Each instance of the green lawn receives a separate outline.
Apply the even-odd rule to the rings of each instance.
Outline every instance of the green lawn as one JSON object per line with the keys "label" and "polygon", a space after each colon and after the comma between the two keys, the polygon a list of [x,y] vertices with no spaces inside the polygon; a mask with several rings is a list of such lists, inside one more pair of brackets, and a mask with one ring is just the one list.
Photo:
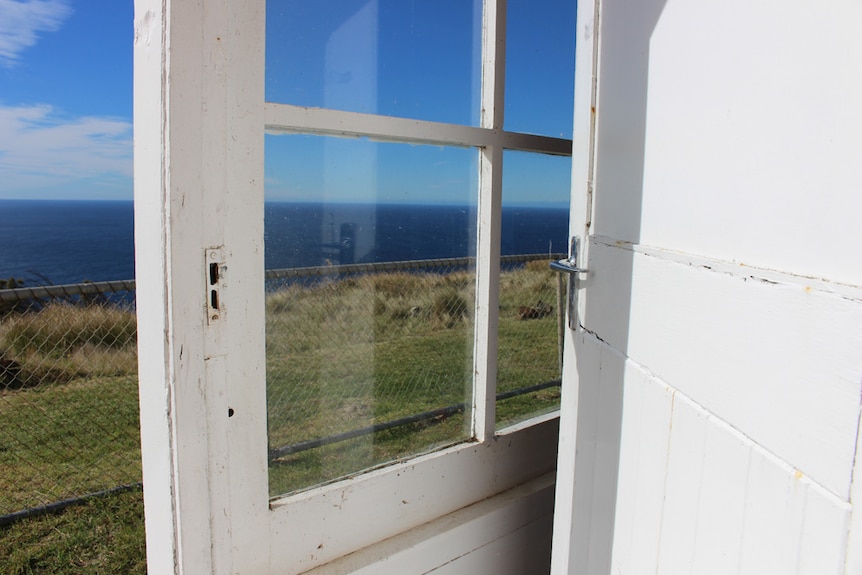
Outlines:
{"label": "green lawn", "polygon": [[31,518],[0,529],[0,572],[5,575],[42,574],[132,575],[146,573],[145,545],[142,492],[135,490],[89,501],[83,505],[71,507],[59,514]]}
{"label": "green lawn", "polygon": [[[267,296],[267,390],[271,448],[294,444],[469,401],[472,386],[474,279],[471,273],[411,274],[394,272],[331,280],[309,287],[290,286]],[[39,313],[0,318],[0,359],[15,362],[15,376],[0,374],[0,515],[141,480],[133,319],[128,312],[116,312],[99,307],[50,306]],[[0,530],[0,573],[132,573],[145,571],[141,493],[137,490],[92,500],[54,515],[27,519]],[[532,262],[520,269],[502,273],[499,323],[498,392],[559,379],[557,283],[546,262]],[[289,492],[469,439],[468,410],[281,457],[270,464],[270,488],[273,495]],[[557,407],[560,388],[555,387],[498,402],[498,427]]]}

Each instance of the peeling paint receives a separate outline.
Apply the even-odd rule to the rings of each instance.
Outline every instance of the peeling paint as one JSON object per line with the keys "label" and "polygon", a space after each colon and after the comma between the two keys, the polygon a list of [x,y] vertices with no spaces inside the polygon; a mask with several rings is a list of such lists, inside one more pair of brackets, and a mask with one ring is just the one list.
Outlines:
{"label": "peeling paint", "polygon": [[156,19],[154,13],[148,9],[138,21],[134,33],[134,44],[137,45],[142,44],[149,47],[151,43],[152,33]]}

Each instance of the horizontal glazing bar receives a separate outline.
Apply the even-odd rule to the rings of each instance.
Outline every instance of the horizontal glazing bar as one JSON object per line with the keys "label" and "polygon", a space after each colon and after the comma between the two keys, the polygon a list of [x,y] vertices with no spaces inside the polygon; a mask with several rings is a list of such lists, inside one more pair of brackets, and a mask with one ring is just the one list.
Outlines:
{"label": "horizontal glazing bar", "polygon": [[367,137],[378,141],[401,142],[468,147],[484,147],[495,145],[508,149],[564,156],[571,156],[572,140],[467,126],[327,109],[302,107],[284,104],[265,103],[265,126],[268,133],[299,133],[349,137]]}

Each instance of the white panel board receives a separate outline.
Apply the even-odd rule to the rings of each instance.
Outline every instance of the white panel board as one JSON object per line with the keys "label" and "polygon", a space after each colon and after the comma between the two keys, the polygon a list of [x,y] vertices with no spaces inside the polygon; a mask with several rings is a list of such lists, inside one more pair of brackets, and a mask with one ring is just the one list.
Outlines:
{"label": "white panel board", "polygon": [[857,221],[862,209],[862,105],[862,4],[854,0],[758,2],[743,0],[706,0],[695,2],[668,1],[648,41],[648,85],[641,229],[638,242],[651,246],[678,247],[714,258],[862,285],[862,230]]}
{"label": "white panel board", "polygon": [[798,539],[804,517],[804,500],[801,483],[795,479],[793,470],[756,449],[751,453],[748,474],[748,488],[745,495],[746,514],[740,551],[740,574],[752,575],[773,572],[794,573],[799,552]]}
{"label": "white panel board", "polygon": [[[595,148],[575,148],[577,166],[595,154],[593,189],[573,186],[573,204],[592,201],[593,210],[571,226],[590,231],[588,274],[581,280],[579,330],[566,352],[577,349],[577,373],[564,372],[558,515],[555,519],[555,574],[590,564],[594,546],[598,461],[619,449],[620,469],[615,514],[613,568],[622,573],[841,573],[850,529],[859,530],[862,518],[850,523],[850,501],[858,504],[862,488],[852,483],[856,452],[862,380],[862,230],[857,221],[862,209],[862,106],[862,3],[842,0],[825,5],[809,0],[779,2],[646,0],[602,1]],[[625,358],[622,430],[619,447],[598,442],[596,420],[617,414],[596,400],[604,356]],[[850,532],[851,565],[862,565],[862,535]],[[593,70],[576,72],[582,87]],[[585,117],[583,105],[576,103],[576,117]]]}
{"label": "white panel board", "polygon": [[553,470],[559,426],[557,418],[549,414],[542,423],[533,422],[522,429],[511,428],[487,444],[466,444],[410,460],[276,501],[269,515],[273,539],[286,542],[272,548],[272,564],[281,566],[284,574],[301,573],[330,562],[341,556],[376,544],[434,519],[463,508],[492,494],[504,492]]}
{"label": "white panel board", "polygon": [[561,423],[568,420],[569,426],[561,430],[557,476],[557,512],[554,529],[553,573],[604,573],[609,567],[613,533],[614,510],[618,469],[618,456],[621,413],[622,378],[624,357],[588,336],[578,335],[577,342],[577,367],[564,363],[564,378],[574,384],[564,389],[561,408]]}
{"label": "white panel board", "polygon": [[633,573],[652,570],[658,563],[659,546],[671,427],[671,416],[674,398],[673,390],[653,380],[642,370],[627,361],[624,395],[618,486],[613,551],[612,573]]}
{"label": "white panel board", "polygon": [[[849,527],[849,539],[847,548],[846,573],[851,574],[862,573],[862,505],[859,504],[862,500],[862,459],[859,455],[862,451],[862,435],[857,430],[857,456],[854,462],[854,479],[851,492],[851,500],[854,506]],[[860,425],[858,429],[862,429],[862,413],[860,413]]]}
{"label": "white panel board", "polygon": [[[694,573],[693,566],[697,544],[698,508],[701,498],[707,430],[707,414],[701,410],[687,409],[682,404],[678,406],[676,396],[670,422],[671,434],[668,458],[666,462],[666,478],[659,547],[659,558],[660,572],[673,573]],[[660,467],[662,462],[656,462]]]}
{"label": "white panel board", "polygon": [[745,516],[745,499],[751,442],[714,421],[708,421],[703,446],[704,453],[697,510],[692,573],[731,573],[736,570],[739,559],[739,551]]}
{"label": "white panel board", "polygon": [[437,575],[461,573],[499,575],[541,574],[548,571],[550,560],[550,537],[552,524],[554,480],[553,474],[548,474],[494,497],[468,507],[312,570],[306,575],[392,575],[433,573]]}
{"label": "white panel board", "polygon": [[[583,324],[601,335],[609,345],[625,350],[627,355],[672,387],[679,390],[845,500],[849,498],[862,377],[862,301],[814,288],[791,277],[759,280],[754,269],[687,264],[672,260],[661,252],[644,253],[629,245],[597,239],[590,249],[590,276],[585,282],[589,304]],[[619,305],[626,289],[625,273],[630,275],[630,311]]]}
{"label": "white panel board", "polygon": [[832,494],[687,398],[628,361],[626,369],[626,388],[612,573],[728,574],[842,573],[851,505]]}

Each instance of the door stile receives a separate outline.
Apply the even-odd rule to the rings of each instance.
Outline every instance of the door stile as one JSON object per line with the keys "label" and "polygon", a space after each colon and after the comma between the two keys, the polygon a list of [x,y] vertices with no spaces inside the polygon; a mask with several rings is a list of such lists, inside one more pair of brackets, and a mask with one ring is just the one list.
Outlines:
{"label": "door stile", "polygon": [[[590,542],[590,510],[577,506],[576,502],[589,502],[593,483],[576,482],[576,470],[578,477],[591,477],[595,461],[584,456],[575,462],[577,447],[589,434],[577,416],[581,398],[581,378],[588,373],[598,379],[598,358],[594,348],[583,346],[584,334],[579,318],[567,323],[576,327],[565,331],[563,355],[560,425],[551,566],[551,575],[562,575],[581,571],[587,564],[586,552]],[[570,237],[579,236],[577,261],[589,270],[589,236],[592,222],[598,80],[600,0],[578,3],[575,35],[576,39],[571,192],[569,230]],[[577,280],[570,282],[571,288],[577,290],[575,310],[579,317],[583,317],[585,301],[583,289],[590,276],[584,274]]]}

